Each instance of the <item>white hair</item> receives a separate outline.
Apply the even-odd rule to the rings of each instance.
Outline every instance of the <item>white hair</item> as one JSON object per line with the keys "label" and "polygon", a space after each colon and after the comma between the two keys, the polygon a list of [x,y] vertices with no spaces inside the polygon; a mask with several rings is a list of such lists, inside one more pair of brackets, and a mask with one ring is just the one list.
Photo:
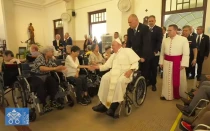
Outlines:
{"label": "white hair", "polygon": [[66,48],[71,48],[73,46],[71,45],[66,45]]}
{"label": "white hair", "polygon": [[55,50],[54,46],[45,46],[41,48],[40,51],[42,54],[45,54],[50,51],[54,51]]}

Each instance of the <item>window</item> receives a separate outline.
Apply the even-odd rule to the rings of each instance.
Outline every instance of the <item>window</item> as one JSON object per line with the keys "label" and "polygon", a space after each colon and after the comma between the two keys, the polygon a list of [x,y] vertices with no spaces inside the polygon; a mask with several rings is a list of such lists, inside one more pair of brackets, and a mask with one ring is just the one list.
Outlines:
{"label": "window", "polygon": [[[169,15],[176,14],[181,14],[179,15],[175,15],[173,16],[177,16],[176,19],[180,19],[178,18],[182,13],[191,12],[191,13],[196,12],[202,12],[203,14],[203,20],[201,20],[203,26],[205,26],[206,11],[207,5],[207,0],[162,0],[162,18],[161,25],[163,26],[167,17],[169,17]],[[183,21],[179,24],[182,25],[183,25],[184,21],[184,18]],[[187,22],[188,24],[188,21]]]}
{"label": "window", "polygon": [[106,21],[106,10],[99,10],[101,11],[97,11],[91,12],[89,13],[90,19],[90,23],[92,24],[101,23],[105,23]]}
{"label": "window", "polygon": [[203,7],[204,1],[206,0],[162,0],[166,3],[165,6],[165,12],[172,11],[180,10],[184,9],[188,9],[193,8]]}
{"label": "window", "polygon": [[89,33],[91,37],[96,37],[99,43],[100,39],[101,41],[101,36],[106,33],[106,9],[104,9],[100,10],[91,12],[88,13],[89,17]]}

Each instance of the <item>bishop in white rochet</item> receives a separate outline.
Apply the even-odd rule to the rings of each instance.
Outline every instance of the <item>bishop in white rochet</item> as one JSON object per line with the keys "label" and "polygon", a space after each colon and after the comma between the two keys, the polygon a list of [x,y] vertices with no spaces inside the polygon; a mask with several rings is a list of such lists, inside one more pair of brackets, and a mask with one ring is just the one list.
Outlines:
{"label": "bishop in white rochet", "polygon": [[187,38],[177,35],[177,29],[178,29],[177,25],[170,25],[168,28],[168,33],[169,37],[163,40],[162,45],[159,63],[161,65],[159,66],[163,68],[163,83],[162,87],[161,100],[169,100],[178,99],[181,97],[186,97],[185,92],[187,89],[187,82],[186,78],[185,67],[189,67],[189,44]]}

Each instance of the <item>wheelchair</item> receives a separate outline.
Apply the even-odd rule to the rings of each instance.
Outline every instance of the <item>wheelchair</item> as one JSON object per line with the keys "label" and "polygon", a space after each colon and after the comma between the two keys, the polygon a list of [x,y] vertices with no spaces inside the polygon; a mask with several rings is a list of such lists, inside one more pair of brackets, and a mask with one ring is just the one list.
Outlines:
{"label": "wheelchair", "polygon": [[[8,100],[7,100],[5,96],[9,93],[12,92],[13,92],[14,87],[19,85],[20,82],[18,81],[17,76],[19,76],[20,71],[19,73],[18,66],[15,64],[6,64],[2,63],[2,72],[0,74],[0,106],[5,107],[9,106]],[[24,101],[23,104],[24,106]]]}
{"label": "wheelchair", "polygon": [[[198,131],[209,131],[210,130],[210,126],[208,126],[204,124],[200,124],[196,126],[193,130]],[[206,128],[204,129],[198,129],[200,128]]]}
{"label": "wheelchair", "polygon": [[123,104],[125,107],[125,115],[128,116],[132,113],[132,105],[133,105],[137,108],[141,106],[143,103],[146,97],[147,90],[145,78],[142,75],[141,77],[141,72],[139,71],[135,71],[133,74],[133,80],[127,85],[126,90],[124,97],[124,101],[120,104],[120,108],[118,113],[117,115],[116,113],[114,118],[119,118],[120,116],[121,111]]}
{"label": "wheelchair", "polygon": [[[15,107],[29,107],[30,109],[30,110],[29,120],[32,122],[36,120],[36,107],[40,116],[44,114],[41,110],[40,107],[39,100],[37,97],[36,92],[32,91],[30,87],[30,85],[27,80],[31,75],[30,72],[31,68],[33,65],[33,63],[22,63],[18,65],[19,76],[18,74],[17,79],[17,80],[14,84],[14,85],[12,89],[12,96]],[[59,84],[59,89],[55,97],[55,99],[59,99],[58,100],[66,97],[68,93],[64,92],[64,88]],[[56,72],[52,72],[57,75],[54,76],[58,76]],[[63,104],[65,103],[60,103]]]}

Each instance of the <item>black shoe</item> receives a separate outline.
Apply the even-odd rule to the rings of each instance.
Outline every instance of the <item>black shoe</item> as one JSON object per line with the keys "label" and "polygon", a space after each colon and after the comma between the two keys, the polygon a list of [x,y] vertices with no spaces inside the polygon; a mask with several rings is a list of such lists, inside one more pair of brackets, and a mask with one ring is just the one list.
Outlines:
{"label": "black shoe", "polygon": [[51,101],[51,107],[58,108],[56,109],[61,110],[65,107],[64,106],[56,101]]}
{"label": "black shoe", "polygon": [[[194,112],[191,111],[188,106],[182,106],[182,105],[176,104],[176,106],[184,115],[186,115],[186,116],[195,116],[195,111]],[[192,112],[192,113],[191,112]],[[191,113],[191,114],[190,113]]]}
{"label": "black shoe", "polygon": [[44,107],[43,105],[43,113],[51,112],[53,109],[51,107],[51,105],[50,107],[47,103]]}
{"label": "black shoe", "polygon": [[115,103],[112,103],[110,107],[107,111],[106,113],[107,115],[112,117],[115,118],[115,112],[117,109],[119,105],[119,103],[117,102],[113,102]]}
{"label": "black shoe", "polygon": [[181,98],[181,99],[184,104],[184,105],[189,106],[189,105],[191,101],[192,100],[184,99],[186,98]]}
{"label": "black shoe", "polygon": [[92,107],[93,111],[103,113],[107,111],[107,109],[101,102],[99,105]]}
{"label": "black shoe", "polygon": [[84,96],[84,100],[89,104],[91,103],[91,99],[90,96]]}
{"label": "black shoe", "polygon": [[87,101],[83,98],[84,99],[78,100],[78,104],[79,104],[83,106],[87,106],[88,105]]}
{"label": "black shoe", "polygon": [[110,108],[110,109],[107,110],[106,114],[109,116],[114,118],[115,116],[115,111],[114,110]]}
{"label": "black shoe", "polygon": [[160,97],[160,100],[166,100],[166,98],[164,97]]}
{"label": "black shoe", "polygon": [[156,91],[157,90],[155,85],[152,86],[152,91]]}

